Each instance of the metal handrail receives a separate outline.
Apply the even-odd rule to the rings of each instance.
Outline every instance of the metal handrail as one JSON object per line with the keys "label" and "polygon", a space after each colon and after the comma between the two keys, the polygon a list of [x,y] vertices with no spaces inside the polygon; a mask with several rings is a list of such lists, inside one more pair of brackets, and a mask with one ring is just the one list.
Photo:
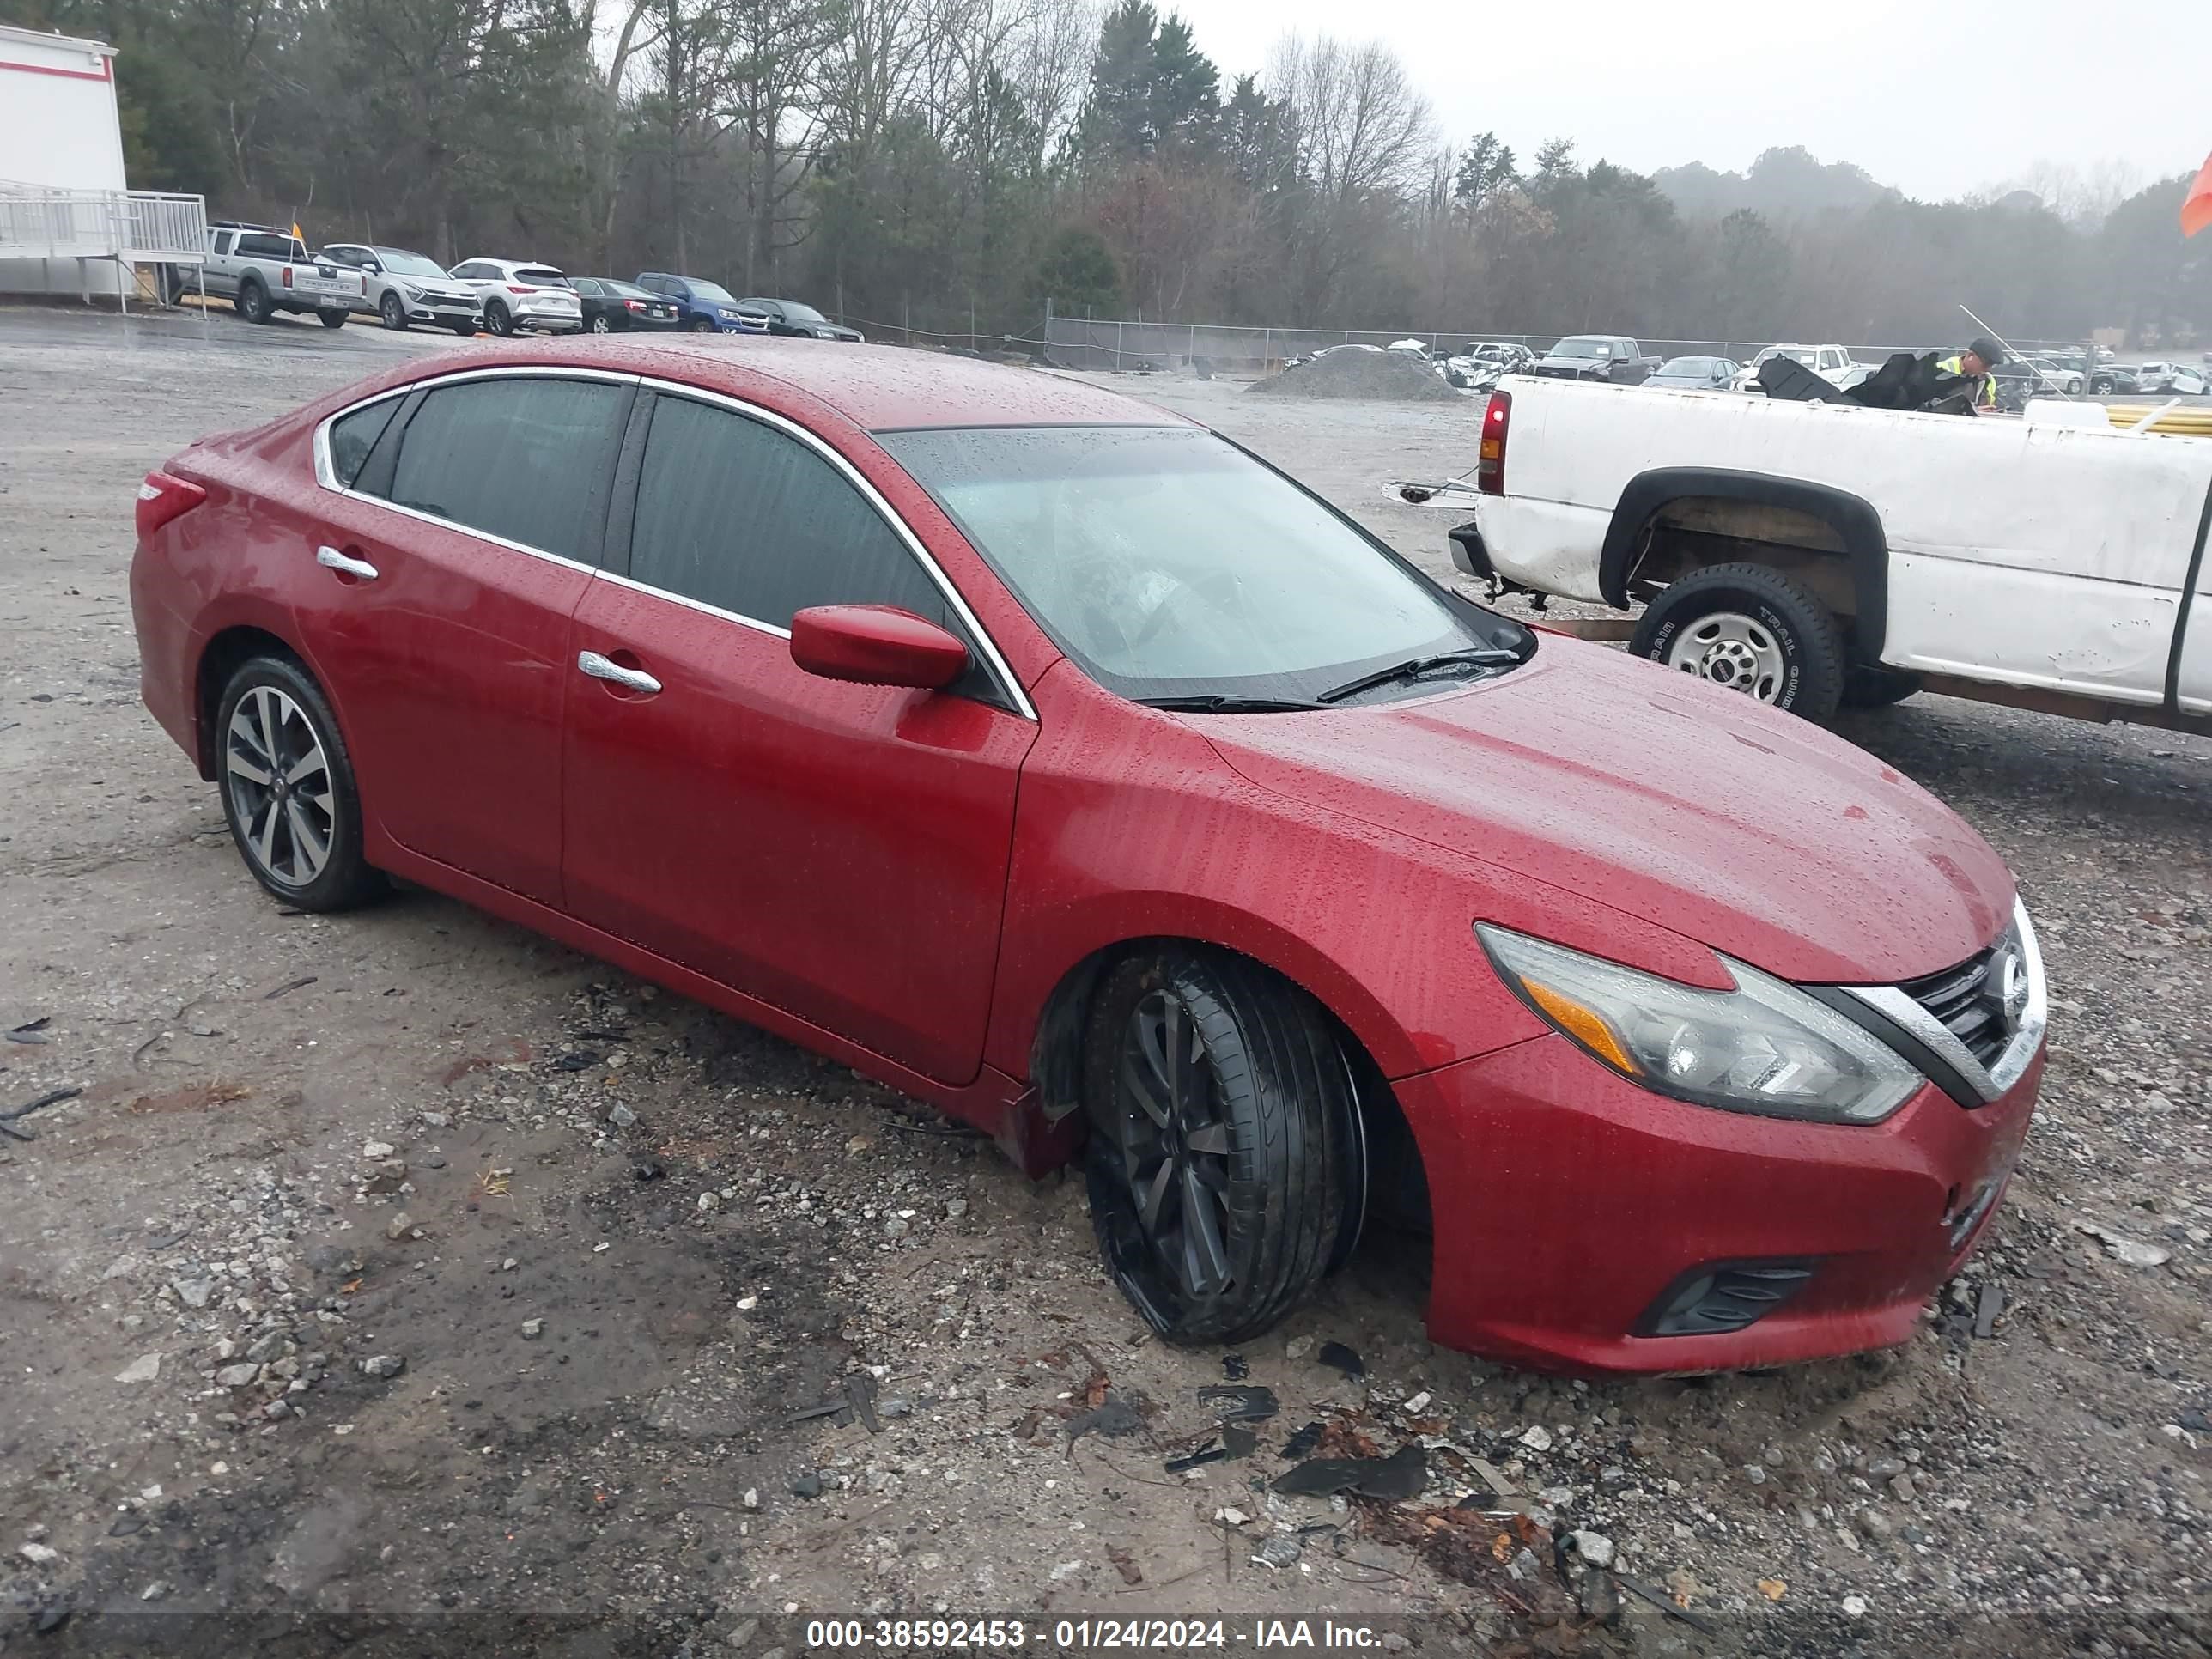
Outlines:
{"label": "metal handrail", "polygon": [[149,191],[44,191],[10,185],[0,189],[0,258],[108,258],[136,264],[200,264],[206,258],[206,208],[204,196]]}

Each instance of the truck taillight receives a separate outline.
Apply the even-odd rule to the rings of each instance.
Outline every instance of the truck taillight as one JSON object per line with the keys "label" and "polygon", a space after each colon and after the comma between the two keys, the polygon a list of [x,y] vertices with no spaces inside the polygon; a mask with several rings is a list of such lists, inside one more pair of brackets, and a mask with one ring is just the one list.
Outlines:
{"label": "truck taillight", "polygon": [[1506,458],[1512,399],[1510,392],[1501,390],[1492,392],[1483,419],[1479,446],[1476,480],[1479,493],[1499,496],[1504,494]]}
{"label": "truck taillight", "polygon": [[292,267],[288,264],[282,270],[281,282],[283,286],[289,289],[294,286],[294,272]]}
{"label": "truck taillight", "polygon": [[167,523],[207,499],[207,490],[197,484],[157,471],[148,473],[137,491],[135,514],[137,533],[141,539],[147,538]]}

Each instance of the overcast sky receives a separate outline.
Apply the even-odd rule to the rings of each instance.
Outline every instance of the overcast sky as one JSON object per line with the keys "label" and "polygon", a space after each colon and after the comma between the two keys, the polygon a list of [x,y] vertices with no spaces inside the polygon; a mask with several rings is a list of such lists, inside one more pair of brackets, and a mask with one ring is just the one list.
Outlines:
{"label": "overcast sky", "polygon": [[1162,11],[1181,10],[1230,86],[1237,73],[1263,69],[1270,45],[1285,31],[1385,40],[1407,62],[1451,143],[1491,127],[1526,161],[1547,137],[1574,136],[1583,161],[1606,158],[1642,172],[1692,161],[1739,171],[1765,148],[1801,143],[1824,161],[1847,160],[1915,197],[1944,198],[2023,174],[2039,160],[2084,168],[2118,159],[2147,181],[2201,165],[2212,149],[2212,0],[1155,0]]}

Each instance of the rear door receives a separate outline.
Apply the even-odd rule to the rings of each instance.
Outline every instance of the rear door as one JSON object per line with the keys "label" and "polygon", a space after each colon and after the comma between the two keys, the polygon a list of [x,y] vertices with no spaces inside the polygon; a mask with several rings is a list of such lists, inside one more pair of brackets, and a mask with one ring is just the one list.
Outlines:
{"label": "rear door", "polygon": [[787,422],[719,399],[662,393],[654,401],[637,474],[626,573],[594,580],[574,618],[571,672],[587,652],[644,682],[572,678],[564,793],[568,908],[581,918],[938,1079],[965,1083],[979,1070],[996,959],[1019,767],[1037,731],[1017,689],[983,667],[943,693],[843,684],[805,674],[791,660],[787,630],[794,610],[816,604],[874,602],[915,611],[976,642],[981,635],[888,508],[821,444]]}
{"label": "rear door", "polygon": [[325,479],[323,541],[298,553],[323,565],[300,611],[307,647],[337,709],[360,776],[365,811],[403,848],[550,906],[560,904],[562,718],[571,677],[568,622],[599,556],[615,460],[635,387],[629,376],[582,373],[495,371],[453,378],[335,421],[319,460]]}
{"label": "rear door", "polygon": [[226,296],[234,295],[236,289],[236,274],[233,258],[237,233],[228,228],[210,231],[210,256],[204,269],[206,290],[209,294]]}

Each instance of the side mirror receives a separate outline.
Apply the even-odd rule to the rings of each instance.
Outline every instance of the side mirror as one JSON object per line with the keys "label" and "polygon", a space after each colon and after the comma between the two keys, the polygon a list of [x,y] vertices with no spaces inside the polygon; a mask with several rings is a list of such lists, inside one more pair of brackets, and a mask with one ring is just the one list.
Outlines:
{"label": "side mirror", "polygon": [[967,670],[969,659],[967,647],[945,629],[908,611],[888,606],[840,604],[798,611],[792,619],[790,648],[793,660],[801,670],[821,678],[860,684],[939,690],[951,684]]}

